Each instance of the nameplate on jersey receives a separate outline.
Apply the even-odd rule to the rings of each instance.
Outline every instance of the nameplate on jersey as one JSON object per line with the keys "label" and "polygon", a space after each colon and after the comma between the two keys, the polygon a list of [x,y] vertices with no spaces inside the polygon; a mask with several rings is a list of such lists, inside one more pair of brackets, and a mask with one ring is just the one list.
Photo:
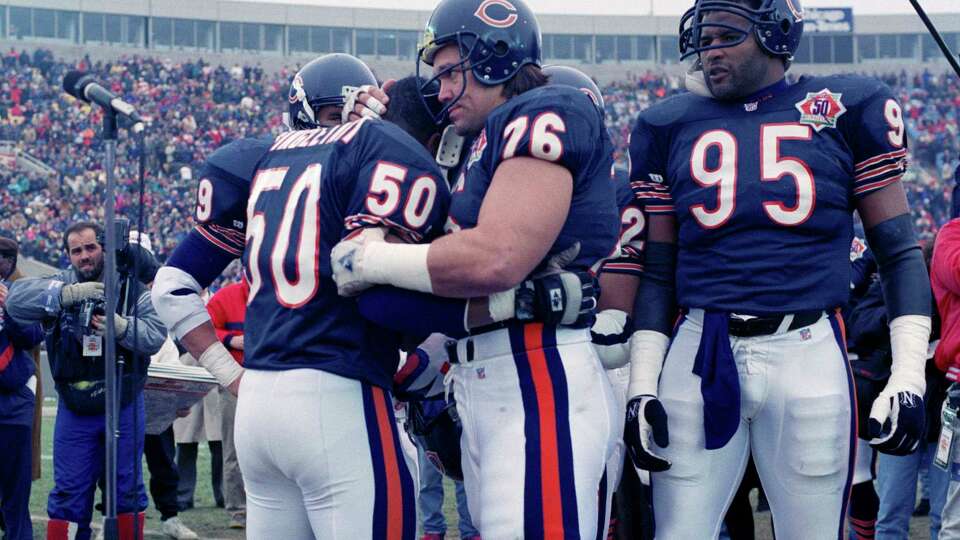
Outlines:
{"label": "nameplate on jersey", "polygon": [[800,113],[799,123],[811,126],[818,132],[825,128],[836,128],[839,117],[846,113],[846,108],[841,102],[842,93],[833,93],[826,88],[818,92],[809,92],[804,99],[794,104]]}

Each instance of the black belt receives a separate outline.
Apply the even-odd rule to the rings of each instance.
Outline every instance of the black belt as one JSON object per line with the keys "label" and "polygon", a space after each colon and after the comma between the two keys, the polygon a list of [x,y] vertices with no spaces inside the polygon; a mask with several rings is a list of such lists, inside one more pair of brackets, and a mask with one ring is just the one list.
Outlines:
{"label": "black belt", "polygon": [[[743,319],[730,315],[728,322],[730,335],[737,337],[753,337],[774,334],[779,328],[784,318],[791,314],[779,314],[755,317],[748,319]],[[816,323],[823,316],[823,309],[792,313],[793,319],[789,326],[788,331],[796,330]]]}
{"label": "black belt", "polygon": [[466,352],[467,358],[460,358],[457,345],[459,341],[450,339],[445,342],[445,346],[448,356],[448,361],[452,364],[457,364],[474,361],[474,345],[472,339],[468,336],[466,344]]}

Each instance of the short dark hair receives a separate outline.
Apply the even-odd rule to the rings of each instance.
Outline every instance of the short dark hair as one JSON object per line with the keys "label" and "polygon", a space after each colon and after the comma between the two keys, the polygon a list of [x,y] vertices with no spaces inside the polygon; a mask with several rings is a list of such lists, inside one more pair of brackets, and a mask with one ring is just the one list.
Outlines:
{"label": "short dark hair", "polygon": [[420,87],[426,83],[425,79],[414,76],[409,76],[395,82],[386,93],[389,98],[389,106],[382,119],[397,125],[420,142],[425,145],[434,134],[439,134],[444,126],[438,126],[433,120],[420,95]]}
{"label": "short dark hair", "polygon": [[539,66],[532,64],[527,64],[520,69],[511,79],[504,84],[502,94],[506,99],[510,99],[531,90],[548,84],[548,76],[544,74]]}
{"label": "short dark hair", "polygon": [[68,238],[72,234],[81,232],[81,231],[90,229],[94,230],[98,243],[103,236],[103,230],[101,226],[93,222],[87,221],[82,221],[71,224],[65,231],[63,238],[63,250],[69,252]]}

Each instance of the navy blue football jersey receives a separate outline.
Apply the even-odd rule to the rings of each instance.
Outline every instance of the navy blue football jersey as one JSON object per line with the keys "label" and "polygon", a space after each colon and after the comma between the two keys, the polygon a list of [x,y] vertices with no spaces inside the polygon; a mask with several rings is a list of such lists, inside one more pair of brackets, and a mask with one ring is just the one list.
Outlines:
{"label": "navy blue football jersey", "polygon": [[245,368],[275,370],[314,368],[388,388],[399,361],[399,336],[362,319],[354,299],[340,297],[331,275],[330,252],[337,243],[353,231],[374,225],[389,228],[391,233],[411,242],[424,241],[440,233],[449,206],[449,190],[433,159],[421,145],[399,127],[384,121],[363,119],[334,128],[291,132],[278,136],[258,166],[246,206],[246,249],[242,258],[251,287],[245,324]]}
{"label": "navy blue football jersey", "polygon": [[899,180],[906,168],[906,133],[901,108],[888,87],[873,79],[854,76],[807,77],[765,99],[748,103],[724,102],[685,93],[662,102],[641,113],[631,137],[631,178],[648,214],[676,213],[679,248],[677,278],[678,300],[681,306],[754,314],[836,308],[846,303],[849,293],[853,210],[859,198]]}
{"label": "navy blue football jersey", "polygon": [[219,148],[209,156],[200,171],[197,193],[197,205],[196,209],[197,231],[214,246],[234,258],[240,257],[244,249],[246,221],[246,204],[251,182],[260,160],[266,153],[275,140],[272,136],[238,139]]}
{"label": "navy blue football jersey", "polygon": [[602,272],[617,273],[638,276],[643,273],[644,247],[646,236],[646,221],[641,200],[635,197],[632,187],[626,176],[615,176],[611,177],[615,185],[617,204],[620,214],[620,252],[603,263]]}
{"label": "navy blue football jersey", "polygon": [[529,157],[559,164],[569,170],[574,180],[570,211],[558,237],[544,260],[580,242],[580,253],[566,268],[572,270],[597,270],[604,259],[615,253],[619,220],[610,172],[612,167],[612,146],[600,113],[589,97],[575,88],[562,86],[548,86],[534,89],[511,99],[498,107],[488,116],[483,131],[475,138],[452,191],[450,215],[446,225],[447,232],[476,227],[482,201],[500,163],[514,157]]}

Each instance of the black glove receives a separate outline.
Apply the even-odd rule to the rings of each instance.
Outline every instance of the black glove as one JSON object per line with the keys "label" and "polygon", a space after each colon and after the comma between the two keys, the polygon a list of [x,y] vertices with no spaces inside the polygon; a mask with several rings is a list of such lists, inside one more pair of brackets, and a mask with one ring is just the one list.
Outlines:
{"label": "black glove", "polygon": [[661,403],[656,397],[649,395],[640,395],[631,399],[627,406],[624,440],[633,463],[637,468],[653,472],[660,472],[669,469],[671,465],[670,461],[654,453],[652,449],[651,437],[658,447],[664,448],[669,445],[669,438],[666,412]]}
{"label": "black glove", "polygon": [[592,326],[594,321],[599,289],[594,276],[587,272],[560,272],[527,280],[521,283],[516,290],[515,311],[517,319],[523,321],[538,321],[548,325],[562,325],[582,328]]}
{"label": "black glove", "polygon": [[878,420],[876,415],[872,415],[869,421],[870,446],[881,452],[899,456],[908,455],[914,452],[925,435],[926,410],[923,398],[911,392],[905,391],[900,391],[893,395],[886,395],[882,392],[877,400],[890,400],[884,407],[889,406],[889,414],[879,416],[883,421]]}

